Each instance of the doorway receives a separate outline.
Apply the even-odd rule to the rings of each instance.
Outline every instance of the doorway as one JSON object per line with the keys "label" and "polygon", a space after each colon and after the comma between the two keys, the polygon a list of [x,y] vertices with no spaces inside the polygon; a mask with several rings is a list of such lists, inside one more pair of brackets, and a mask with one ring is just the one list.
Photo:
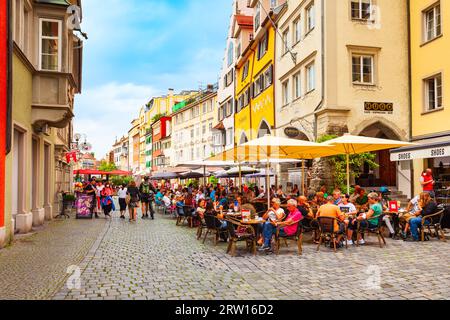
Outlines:
{"label": "doorway", "polygon": [[[18,129],[14,128],[13,132],[12,173],[11,189],[12,205],[12,217],[15,222],[17,221],[16,216],[25,212],[25,205],[24,201],[25,199],[24,180],[25,158],[24,160],[25,149],[24,151],[25,143],[25,133]],[[18,230],[15,223],[14,227],[14,231]]]}

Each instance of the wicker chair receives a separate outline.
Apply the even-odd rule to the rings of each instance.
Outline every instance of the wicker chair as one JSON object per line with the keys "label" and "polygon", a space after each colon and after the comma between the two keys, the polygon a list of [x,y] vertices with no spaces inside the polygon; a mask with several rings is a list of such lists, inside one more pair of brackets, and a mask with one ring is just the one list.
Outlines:
{"label": "wicker chair", "polygon": [[336,245],[336,241],[340,235],[343,237],[346,248],[348,248],[347,243],[347,238],[346,233],[340,234],[339,230],[336,231],[335,228],[336,223],[340,221],[336,218],[332,217],[318,217],[317,219],[319,226],[319,241],[317,251],[320,251],[320,246],[328,241],[330,242],[330,248],[332,244],[334,248],[335,253],[337,248]]}
{"label": "wicker chair", "polygon": [[439,239],[445,241],[446,241],[445,235],[443,230],[442,229],[442,221],[444,217],[445,213],[445,210],[441,210],[436,213],[431,215],[426,216],[422,218],[421,237],[421,242],[425,241],[426,231],[428,231],[429,236],[433,234],[431,230],[432,226],[434,228],[435,236]]}
{"label": "wicker chair", "polygon": [[286,240],[292,240],[296,242],[297,244],[298,251],[298,255],[302,255],[303,232],[303,230],[301,222],[300,220],[297,224],[297,230],[294,236],[284,236],[280,235],[281,228],[279,227],[277,228],[276,239],[275,237],[276,245],[276,254],[279,255],[279,253],[281,245],[281,239],[283,239],[287,244]]}
{"label": "wicker chair", "polygon": [[237,243],[245,241],[246,243],[247,250],[252,252],[256,256],[256,246],[257,246],[256,242],[255,229],[251,226],[241,224],[240,222],[234,219],[227,219],[228,225],[229,240],[229,244],[227,249],[227,253],[228,253],[232,256],[236,256]]}
{"label": "wicker chair", "polygon": [[220,236],[221,235],[228,235],[228,230],[221,230],[219,226],[222,223],[213,215],[209,214],[205,214],[204,218],[206,226],[206,232],[203,239],[203,243],[205,243],[206,239],[207,239],[208,235],[213,234],[214,236],[214,244],[216,247]]}
{"label": "wicker chair", "polygon": [[[387,245],[386,241],[383,235],[384,229],[384,223],[383,219],[385,215],[386,214],[381,214],[378,218],[378,226],[374,228],[364,227],[362,226],[361,221],[358,221],[357,234],[361,234],[362,235],[366,234],[368,235],[372,234],[376,234],[379,242],[380,248],[383,248],[383,243],[385,247]],[[359,246],[358,240],[355,245]]]}

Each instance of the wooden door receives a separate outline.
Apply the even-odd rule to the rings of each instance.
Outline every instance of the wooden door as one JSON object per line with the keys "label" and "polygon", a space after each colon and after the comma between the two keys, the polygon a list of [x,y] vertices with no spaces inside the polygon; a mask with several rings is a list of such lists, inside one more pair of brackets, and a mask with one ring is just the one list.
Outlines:
{"label": "wooden door", "polygon": [[397,163],[390,160],[390,152],[387,150],[382,151],[378,152],[379,158],[379,165],[380,179],[384,185],[389,186],[396,186],[397,184]]}

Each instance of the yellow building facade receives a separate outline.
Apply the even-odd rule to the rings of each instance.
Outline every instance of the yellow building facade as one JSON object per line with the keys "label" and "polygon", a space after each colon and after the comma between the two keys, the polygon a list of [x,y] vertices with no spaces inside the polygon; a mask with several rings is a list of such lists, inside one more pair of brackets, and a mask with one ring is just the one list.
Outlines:
{"label": "yellow building facade", "polygon": [[413,169],[414,193],[418,195],[422,190],[419,180],[424,169],[432,167],[436,183],[435,190],[450,185],[450,127],[448,123],[450,119],[450,107],[447,103],[450,96],[450,86],[449,82],[450,62],[447,56],[450,51],[450,25],[446,22],[450,21],[450,5],[449,1],[423,0],[409,0],[410,18],[411,91],[411,121],[412,141],[421,145],[415,148],[403,149],[401,153],[393,154],[394,160],[406,160],[413,159]]}
{"label": "yellow building facade", "polygon": [[271,134],[275,126],[274,84],[275,36],[276,32],[269,16],[263,17],[263,12],[262,8],[256,8],[258,3],[254,2],[250,5],[255,8],[254,19],[255,20],[253,36],[247,47],[243,49],[242,55],[238,59],[236,66],[236,94],[237,108],[235,116],[235,140],[238,145],[265,135],[266,134]]}

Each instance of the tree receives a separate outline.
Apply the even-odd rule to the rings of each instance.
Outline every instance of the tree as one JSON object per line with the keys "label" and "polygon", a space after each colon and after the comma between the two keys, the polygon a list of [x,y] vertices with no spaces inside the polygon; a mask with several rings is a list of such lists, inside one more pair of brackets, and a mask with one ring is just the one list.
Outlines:
{"label": "tree", "polygon": [[112,171],[117,170],[116,164],[105,161],[102,161],[98,169],[101,171],[107,172],[111,172]]}
{"label": "tree", "polygon": [[[350,171],[350,178],[357,179],[362,173],[361,169],[365,163],[368,165],[370,169],[375,169],[380,166],[375,162],[376,155],[373,153],[361,153],[363,154],[350,155],[349,159]],[[336,155],[338,156],[329,157],[328,159],[334,168],[334,172],[333,176],[336,188],[337,186],[341,190],[347,190],[346,180],[347,178],[346,159],[346,155]],[[339,137],[334,135],[324,135],[318,139],[318,143],[325,142],[334,139]]]}

